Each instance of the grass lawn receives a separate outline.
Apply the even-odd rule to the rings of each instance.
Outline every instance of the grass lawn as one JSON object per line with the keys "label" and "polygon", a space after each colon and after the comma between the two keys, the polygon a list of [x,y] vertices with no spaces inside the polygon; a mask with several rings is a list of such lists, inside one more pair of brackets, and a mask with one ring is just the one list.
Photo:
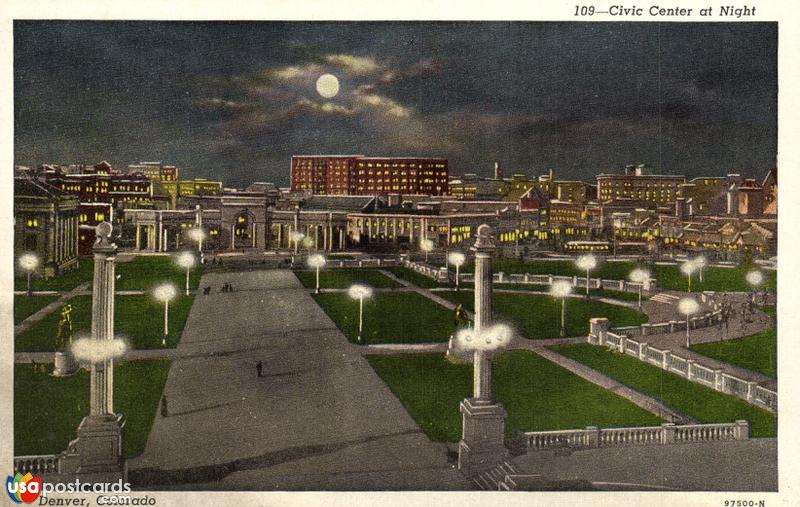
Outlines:
{"label": "grass lawn", "polygon": [[[372,298],[364,301],[364,338],[366,344],[385,343],[418,343],[447,341],[454,330],[454,313],[414,292],[384,292],[374,294]],[[359,303],[344,293],[323,293],[312,296],[348,338],[352,342],[356,341],[358,327]]]}
{"label": "grass lawn", "polygon": [[16,325],[46,306],[59,298],[59,296],[55,295],[29,296],[23,295],[14,295],[14,306],[13,310],[14,318],[14,324]]}
{"label": "grass lawn", "polygon": [[[495,318],[513,326],[525,337],[531,339],[543,339],[558,338],[560,334],[561,310],[561,302],[547,295],[534,293],[530,294],[501,293],[495,292],[493,302]],[[569,298],[566,302],[566,336],[578,336],[587,335],[589,331],[589,319],[593,317],[607,317],[617,326],[637,325],[647,321],[647,315],[632,309],[592,300]],[[437,292],[436,294],[455,303],[463,304],[466,309],[473,310],[474,302],[474,292],[465,290],[458,292]]]}
{"label": "grass lawn", "polygon": [[[163,304],[146,295],[117,296],[115,302],[115,332],[129,340],[130,346],[136,349],[145,349],[160,348],[163,334]],[[20,352],[49,352],[54,350],[54,343],[61,312],[56,311],[32,326],[15,338],[15,351]],[[176,346],[192,305],[194,295],[186,296],[181,295],[169,305],[169,334],[166,347],[172,348]],[[73,307],[72,318],[74,334],[90,332],[92,297],[87,295],[72,298],[69,302]]]}
{"label": "grass lawn", "polygon": [[[322,269],[320,272],[320,288],[334,288],[338,289],[347,288],[356,283],[368,285],[374,288],[393,288],[400,287],[401,285],[382,274],[376,269]],[[316,285],[316,272],[313,270],[293,271],[305,288],[314,288]]]}
{"label": "grass lawn", "polygon": [[[777,340],[775,323],[772,327],[764,332],[732,340],[720,342],[697,344],[692,346],[692,350],[704,355],[710,357],[776,378],[777,370]],[[776,307],[761,307],[762,311],[772,316],[773,322],[776,317]]]}
{"label": "grass lawn", "polygon": [[642,362],[635,358],[608,350],[603,347],[586,344],[559,346],[550,347],[554,351],[578,361],[662,402],[676,410],[703,423],[732,422],[738,419],[748,420],[751,424],[751,435],[755,437],[774,437],[776,433],[776,418],[772,413],[753,406],[733,396],[724,394],[671,373],[666,372],[657,367]]}
{"label": "grass lawn", "polygon": [[[638,293],[633,293],[615,290],[603,289],[590,289],[590,296],[599,298],[601,297],[628,302],[638,302]],[[523,290],[533,292],[547,292],[551,289],[549,285],[529,284],[502,284],[494,283],[494,291],[505,289],[510,290]],[[574,292],[579,295],[585,295],[585,289],[578,288]],[[646,296],[643,296],[643,301],[646,301]],[[468,284],[471,288],[473,284]]]}
{"label": "grass lawn", "polygon": [[[583,379],[529,351],[508,351],[495,358],[493,373],[496,398],[504,405],[509,414],[506,424],[506,434],[510,435],[517,431],[533,431],[583,428],[590,425],[610,427],[659,425],[662,420],[630,402]],[[420,427],[432,440],[454,442],[461,438],[461,416],[458,405],[463,399],[472,395],[472,364],[452,364],[441,354],[416,354],[412,355],[384,355],[367,357],[372,367],[401,401]]]}
{"label": "grass lawn", "polygon": [[[517,259],[498,259],[493,262],[493,272],[516,273],[547,274],[585,277],[586,272],[579,270],[571,260],[545,261],[521,261]],[[748,291],[751,287],[746,283],[745,276],[748,270],[737,268],[710,267],[705,270],[703,283],[694,275],[692,282],[692,291],[712,290],[717,291]],[[680,272],[680,265],[649,265],[647,267],[658,281],[659,288],[670,290],[687,290],[687,277]],[[593,278],[597,278],[618,280],[627,279],[630,272],[639,265],[629,261],[610,262],[603,262],[589,274]],[[764,271],[767,279],[766,288],[775,290],[777,277],[775,271]],[[475,269],[473,263],[461,268],[465,272],[471,272]]]}
{"label": "grass lawn", "polygon": [[399,278],[409,282],[419,287],[426,288],[435,288],[447,286],[446,284],[440,284],[435,280],[429,277],[404,267],[387,267],[385,270],[392,273]]}
{"label": "grass lawn", "polygon": [[[116,262],[116,290],[150,290],[159,284],[166,281],[172,282],[180,289],[185,288],[185,270],[177,265],[173,256],[138,256],[128,262]],[[202,273],[202,267],[198,264],[190,273],[190,288],[197,289]]]}
{"label": "grass lawn", "polygon": [[[91,284],[94,270],[93,265],[93,258],[90,256],[80,256],[78,262],[78,268],[55,277],[46,280],[33,275],[31,282],[31,286],[34,291],[48,291],[52,290],[65,291],[73,289],[82,283],[87,282]],[[17,276],[14,281],[15,290],[27,290],[27,276]]]}
{"label": "grass lawn", "polygon": [[[76,437],[76,430],[83,417],[89,414],[89,372],[83,369],[74,376],[61,378],[51,377],[52,364],[47,365],[47,372],[35,372],[32,364],[16,364],[14,371],[14,455],[53,454],[65,450],[69,442]],[[170,360],[151,360],[117,363],[114,367],[114,408],[125,415],[126,423],[125,429],[124,452],[129,459],[143,452],[153,421],[170,366]]]}

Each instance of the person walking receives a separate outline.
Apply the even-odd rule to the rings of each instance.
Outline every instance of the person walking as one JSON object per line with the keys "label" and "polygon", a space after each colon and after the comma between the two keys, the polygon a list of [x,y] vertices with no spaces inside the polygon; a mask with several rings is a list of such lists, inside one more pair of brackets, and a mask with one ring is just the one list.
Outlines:
{"label": "person walking", "polygon": [[161,399],[160,405],[160,409],[161,417],[164,418],[168,417],[168,411],[167,398],[165,394]]}
{"label": "person walking", "polygon": [[257,375],[259,378],[263,377],[262,373],[263,365],[262,361],[260,360],[259,360],[256,365]]}

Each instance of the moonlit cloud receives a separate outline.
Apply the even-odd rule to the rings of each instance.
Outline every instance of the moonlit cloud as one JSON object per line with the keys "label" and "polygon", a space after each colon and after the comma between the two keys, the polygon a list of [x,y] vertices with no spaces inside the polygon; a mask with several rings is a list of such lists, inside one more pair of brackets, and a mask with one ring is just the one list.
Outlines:
{"label": "moonlit cloud", "polygon": [[328,55],[324,57],[325,61],[336,65],[348,72],[355,75],[368,75],[379,70],[383,67],[371,57],[363,57],[346,54],[337,54],[335,55]]}

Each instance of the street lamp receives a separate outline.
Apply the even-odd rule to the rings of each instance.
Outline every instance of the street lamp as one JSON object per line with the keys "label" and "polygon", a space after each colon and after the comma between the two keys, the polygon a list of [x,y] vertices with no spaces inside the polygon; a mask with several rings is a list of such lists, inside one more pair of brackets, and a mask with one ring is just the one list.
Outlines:
{"label": "street lamp", "polygon": [[200,227],[194,227],[189,230],[188,234],[190,239],[197,243],[198,247],[198,254],[200,257],[202,262],[203,257],[202,248],[202,244],[205,237],[205,231]]}
{"label": "street lamp", "polygon": [[752,296],[752,301],[755,305],[756,299],[756,292],[758,288],[764,283],[764,276],[762,272],[758,270],[752,270],[747,273],[745,278],[746,278],[747,283],[751,286],[753,291]]}
{"label": "street lamp", "polygon": [[166,346],[166,339],[168,335],[168,313],[169,301],[175,298],[177,291],[175,286],[170,283],[164,283],[154,288],[154,297],[165,304],[164,311],[164,335],[162,339],[162,346]]}
{"label": "street lamp", "polygon": [[359,344],[363,344],[363,305],[364,299],[372,296],[373,291],[371,287],[365,285],[355,284],[348,288],[348,294],[351,298],[359,300],[359,323],[357,341]]}
{"label": "street lamp", "polygon": [[460,267],[464,264],[466,260],[466,256],[462,253],[457,251],[449,252],[448,258],[448,262],[454,265],[456,269],[456,291],[460,290],[459,289],[459,279]]}
{"label": "street lamp", "polygon": [[642,306],[642,292],[644,284],[649,280],[651,275],[649,271],[644,269],[638,268],[632,271],[629,275],[629,279],[633,282],[639,284],[638,291],[638,307],[641,312]]}
{"label": "street lamp", "polygon": [[565,322],[565,303],[566,299],[572,291],[572,286],[569,281],[562,280],[554,282],[551,286],[549,291],[550,295],[561,300],[561,324],[560,337],[566,337]]}
{"label": "street lamp", "polygon": [[473,328],[463,328],[456,333],[455,338],[455,343],[458,348],[465,351],[493,351],[507,346],[511,341],[514,335],[513,330],[508,326],[504,324],[495,324],[477,331]]}
{"label": "street lamp", "polygon": [[196,260],[195,256],[190,252],[186,251],[178,254],[176,261],[178,265],[186,270],[185,289],[185,293],[188,297],[189,293],[189,283],[190,273],[191,269],[195,266]]}
{"label": "street lamp", "polygon": [[27,274],[27,295],[30,296],[32,295],[31,281],[32,274],[36,269],[39,265],[39,258],[35,254],[31,253],[26,253],[21,255],[18,261],[20,266]]}
{"label": "street lamp", "polygon": [[700,305],[693,297],[688,297],[680,300],[678,304],[678,309],[680,313],[686,316],[686,349],[690,348],[690,339],[689,334],[690,320],[690,316],[696,313],[700,310]]}
{"label": "street lamp", "polygon": [[301,241],[305,238],[305,234],[304,234],[300,232],[294,232],[291,238],[295,245],[294,250],[295,255],[297,255],[299,251],[299,245]]}
{"label": "street lamp", "polygon": [[699,255],[701,256],[696,257],[692,262],[695,264],[696,268],[699,272],[699,281],[702,283],[704,280],[704,270],[707,266],[708,262],[705,256]]}
{"label": "street lamp", "polygon": [[320,269],[326,265],[326,259],[323,255],[319,254],[310,255],[307,261],[309,267],[316,270],[316,284],[315,293],[318,294],[320,293],[320,280],[319,276],[320,272]]}
{"label": "street lamp", "polygon": [[434,244],[432,240],[428,239],[422,239],[420,242],[420,248],[424,253],[425,251],[425,261],[427,265],[428,261],[429,252],[433,250],[434,246]]}
{"label": "street lamp", "polygon": [[309,236],[303,239],[303,245],[307,252],[308,253],[310,253],[311,248],[314,244],[314,243],[313,239]]}
{"label": "street lamp", "polygon": [[585,254],[577,258],[575,262],[577,267],[582,270],[586,272],[586,296],[589,297],[589,272],[597,267],[597,259],[594,255],[590,254]]}
{"label": "street lamp", "polygon": [[698,265],[694,261],[688,260],[682,264],[680,268],[681,272],[688,276],[688,292],[691,292],[691,284],[692,276],[693,272],[698,269]]}

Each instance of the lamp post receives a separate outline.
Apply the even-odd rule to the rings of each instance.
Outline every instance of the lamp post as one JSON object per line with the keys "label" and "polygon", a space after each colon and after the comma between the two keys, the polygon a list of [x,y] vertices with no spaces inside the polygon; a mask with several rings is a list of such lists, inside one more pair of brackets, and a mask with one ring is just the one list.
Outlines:
{"label": "lamp post", "polygon": [[752,270],[747,273],[745,277],[747,282],[752,288],[752,297],[751,299],[754,305],[756,302],[756,294],[757,290],[764,282],[764,277],[762,272],[758,270]]}
{"label": "lamp post", "polygon": [[200,257],[202,264],[203,262],[203,256],[202,247],[203,241],[205,237],[205,233],[203,229],[199,227],[194,227],[189,230],[188,234],[191,240],[195,241],[198,246],[198,254]]}
{"label": "lamp post", "polygon": [[577,267],[582,270],[586,272],[586,293],[587,299],[589,296],[589,275],[590,271],[594,269],[597,265],[597,259],[594,255],[590,254],[586,254],[577,258],[575,262]]}
{"label": "lamp post", "polygon": [[554,282],[551,286],[549,291],[550,295],[558,299],[561,299],[561,322],[560,337],[566,337],[565,320],[565,302],[572,290],[572,286],[568,281],[562,280]]}
{"label": "lamp post", "polygon": [[296,256],[299,252],[299,245],[301,241],[305,238],[305,234],[304,234],[300,232],[294,232],[292,236],[292,240],[293,240],[295,245],[294,249],[294,253]]}
{"label": "lamp post", "polygon": [[456,291],[460,290],[459,289],[459,283],[460,267],[464,264],[466,260],[466,256],[462,253],[457,251],[449,252],[448,258],[448,262],[454,265],[456,269]]}
{"label": "lamp post", "polygon": [[21,268],[26,272],[27,276],[27,296],[31,296],[32,294],[31,280],[32,274],[36,269],[39,265],[39,258],[35,254],[31,253],[26,253],[21,255],[18,261]]}
{"label": "lamp post", "polygon": [[691,288],[692,274],[696,270],[698,266],[692,260],[687,260],[682,264],[680,268],[681,272],[685,274],[688,278],[688,292],[691,292]]}
{"label": "lamp post", "polygon": [[699,281],[702,283],[704,280],[704,271],[707,266],[708,262],[707,258],[701,255],[697,257],[691,261],[695,264],[696,268],[699,272]]}
{"label": "lamp post", "polygon": [[629,279],[633,282],[639,284],[638,293],[638,308],[641,312],[642,306],[642,292],[644,284],[650,279],[650,272],[644,269],[638,268],[632,271],[629,275]]}
{"label": "lamp post", "polygon": [[316,270],[316,282],[315,293],[318,294],[320,293],[320,269],[326,265],[326,259],[323,255],[319,254],[310,255],[307,261],[309,267]]}
{"label": "lamp post", "polygon": [[365,285],[355,284],[348,289],[348,294],[351,298],[359,300],[359,322],[357,340],[359,344],[363,344],[363,307],[364,299],[372,296],[373,291],[371,287]]}
{"label": "lamp post", "polygon": [[678,308],[680,313],[686,316],[686,349],[690,348],[690,336],[689,332],[690,324],[690,316],[698,312],[700,308],[699,304],[693,297],[688,297],[680,300],[678,304]]}
{"label": "lamp post", "polygon": [[190,252],[186,251],[179,254],[176,259],[177,264],[182,268],[186,269],[185,286],[185,294],[188,296],[190,292],[189,282],[191,269],[195,266],[196,262],[196,257]]}
{"label": "lamp post", "polygon": [[307,254],[311,252],[311,248],[314,244],[314,240],[309,236],[308,236],[303,239],[303,246],[305,247]]}
{"label": "lamp post", "polygon": [[155,288],[154,295],[156,299],[164,303],[164,334],[162,340],[162,346],[166,346],[166,341],[168,334],[168,315],[169,301],[173,299],[177,295],[177,291],[174,285],[170,283],[163,283]]}
{"label": "lamp post", "polygon": [[432,240],[428,239],[422,239],[420,242],[420,248],[425,254],[425,260],[426,264],[428,263],[429,253],[434,248],[434,244]]}

